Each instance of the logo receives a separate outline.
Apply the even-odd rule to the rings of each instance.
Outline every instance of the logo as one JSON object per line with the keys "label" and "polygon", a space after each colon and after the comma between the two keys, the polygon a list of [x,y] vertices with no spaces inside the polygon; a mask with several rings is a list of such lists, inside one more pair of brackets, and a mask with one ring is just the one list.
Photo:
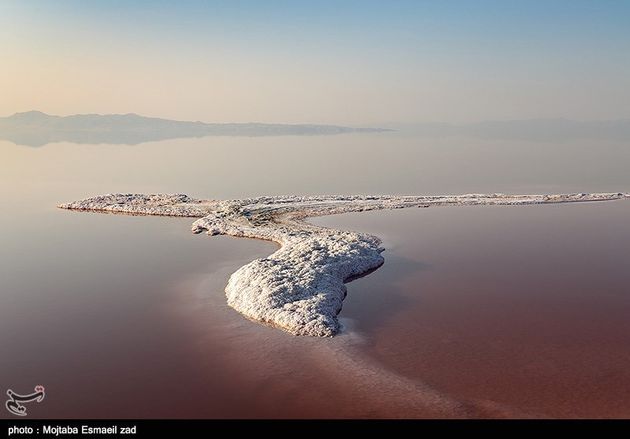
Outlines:
{"label": "logo", "polygon": [[34,401],[38,403],[43,401],[45,397],[45,388],[41,384],[34,387],[34,393],[22,395],[16,393],[10,389],[6,392],[9,398],[5,404],[7,410],[11,413],[18,416],[26,416],[27,414],[26,407],[21,403],[26,403]]}

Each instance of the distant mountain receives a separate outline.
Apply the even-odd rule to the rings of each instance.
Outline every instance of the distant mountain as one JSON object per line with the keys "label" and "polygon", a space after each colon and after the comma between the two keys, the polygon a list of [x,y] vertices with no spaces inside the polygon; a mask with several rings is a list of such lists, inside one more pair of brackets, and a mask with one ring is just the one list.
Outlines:
{"label": "distant mountain", "polygon": [[19,144],[36,147],[55,142],[66,142],[93,144],[137,144],[145,142],[169,139],[212,136],[279,136],[330,135],[348,133],[390,131],[382,128],[358,128],[330,125],[298,124],[230,123],[212,123],[180,121],[140,116],[136,114],[112,115],[100,115],[96,114],[74,115],[64,117],[51,115],[37,111],[28,111],[0,119],[0,138]]}
{"label": "distant mountain", "polygon": [[531,119],[527,120],[517,120],[487,121],[468,124],[424,123],[395,126],[398,130],[416,135],[428,137],[437,137],[456,136],[495,139],[541,141],[563,141],[581,139],[592,139],[622,141],[630,141],[630,120],[625,119],[615,120],[603,120],[581,121],[562,119]]}

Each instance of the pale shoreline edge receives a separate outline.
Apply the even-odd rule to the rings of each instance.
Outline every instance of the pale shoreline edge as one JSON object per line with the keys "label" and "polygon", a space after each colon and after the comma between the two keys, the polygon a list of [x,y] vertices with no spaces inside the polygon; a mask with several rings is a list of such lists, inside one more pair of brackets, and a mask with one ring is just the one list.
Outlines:
{"label": "pale shoreline edge", "polygon": [[230,200],[198,200],[183,194],[108,194],[57,205],[63,209],[120,214],[170,216],[200,218],[192,224],[192,232],[270,240],[278,243],[281,247],[268,257],[256,259],[240,268],[231,275],[225,290],[228,304],[242,314],[250,319],[282,329],[294,335],[333,336],[341,329],[337,317],[346,294],[345,282],[379,267],[383,262],[381,242],[378,237],[367,234],[320,227],[304,222],[305,218],[343,213],[416,207],[486,205],[521,205],[610,201],[630,198],[630,192],[530,195],[478,194],[434,196],[288,196],[275,196]]}

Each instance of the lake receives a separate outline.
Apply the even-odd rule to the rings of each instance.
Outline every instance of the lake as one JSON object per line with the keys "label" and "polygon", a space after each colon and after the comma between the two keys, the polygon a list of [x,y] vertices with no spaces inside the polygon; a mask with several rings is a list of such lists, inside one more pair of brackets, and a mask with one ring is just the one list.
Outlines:
{"label": "lake", "polygon": [[29,416],[42,418],[371,417],[630,417],[630,319],[630,233],[627,227],[630,205],[627,201],[549,206],[436,208],[352,214],[311,219],[312,223],[373,233],[385,240],[385,266],[349,284],[342,312],[343,333],[332,339],[295,337],[247,320],[226,305],[223,290],[231,273],[250,260],[270,254],[278,247],[270,242],[190,234],[192,219],[120,216],[63,211],[55,208],[58,203],[109,192],[178,192],[201,198],[241,198],[260,195],[301,194],[452,194],[478,192],[531,193],[630,191],[630,149],[624,142],[576,141],[557,143],[459,138],[419,138],[399,132],[312,137],[214,137],[165,141],[134,145],[81,145],[60,142],[35,149],[0,141],[0,188],[4,202],[0,208],[0,391],[30,392],[37,383],[46,386],[46,400],[28,405]]}

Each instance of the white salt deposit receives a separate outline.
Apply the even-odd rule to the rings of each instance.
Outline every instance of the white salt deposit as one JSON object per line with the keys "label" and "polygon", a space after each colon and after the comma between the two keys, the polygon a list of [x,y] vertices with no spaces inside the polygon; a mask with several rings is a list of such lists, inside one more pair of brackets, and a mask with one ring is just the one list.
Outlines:
{"label": "white salt deposit", "polygon": [[541,195],[471,194],[456,196],[322,196],[310,197],[288,196],[262,197],[237,200],[197,200],[182,194],[168,195],[110,194],[59,205],[65,209],[147,215],[198,217],[191,227],[194,233],[206,232],[210,235],[227,235],[271,240],[280,244],[281,248],[267,258],[257,259],[239,269],[230,277],[226,290],[228,304],[248,318],[274,326],[296,335],[333,336],[341,329],[337,317],[346,293],[344,282],[378,267],[383,263],[381,242],[376,236],[315,226],[302,221],[308,217],[373,210],[415,207],[477,205],[522,205],[616,200],[630,197],[627,193],[575,194]]}

